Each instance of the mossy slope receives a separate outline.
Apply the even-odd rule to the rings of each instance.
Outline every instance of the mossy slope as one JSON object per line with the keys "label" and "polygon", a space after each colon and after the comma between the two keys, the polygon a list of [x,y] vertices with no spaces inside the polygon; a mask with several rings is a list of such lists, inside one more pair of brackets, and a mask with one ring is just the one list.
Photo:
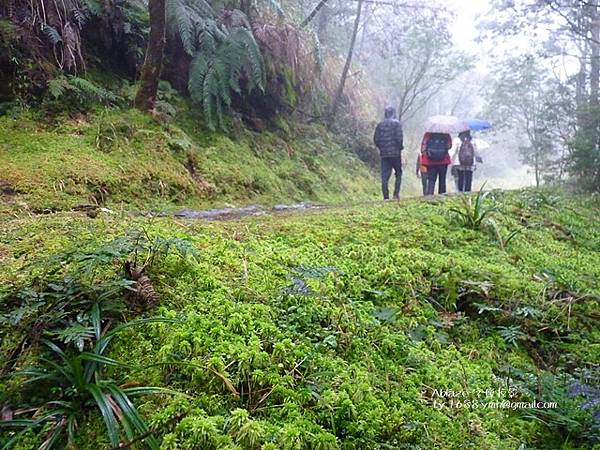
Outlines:
{"label": "mossy slope", "polygon": [[0,117],[0,179],[5,192],[16,193],[11,199],[24,208],[62,210],[81,204],[100,203],[112,208],[172,208],[176,206],[206,207],[230,203],[241,205],[256,202],[266,204],[307,201],[326,202],[372,198],[376,195],[378,184],[372,171],[350,153],[342,150],[320,126],[307,126],[287,131],[254,133],[240,127],[229,136],[205,131],[200,125],[200,119],[182,111],[180,120],[167,124],[162,124],[134,110],[109,109],[72,118],[54,119],[50,124],[24,113]]}

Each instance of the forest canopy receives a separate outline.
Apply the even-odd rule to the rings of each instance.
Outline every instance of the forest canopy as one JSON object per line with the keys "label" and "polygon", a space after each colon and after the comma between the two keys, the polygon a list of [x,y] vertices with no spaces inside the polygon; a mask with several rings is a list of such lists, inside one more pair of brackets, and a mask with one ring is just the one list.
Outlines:
{"label": "forest canopy", "polygon": [[208,128],[226,130],[232,117],[240,117],[248,127],[260,129],[276,122],[280,116],[293,115],[294,120],[325,123],[348,138],[346,143],[367,161],[375,159],[369,140],[370,128],[386,104],[392,104],[409,129],[414,129],[431,112],[482,115],[495,123],[496,131],[510,130],[512,137],[501,137],[517,150],[518,160],[532,168],[536,184],[568,181],[590,190],[600,186],[598,135],[599,48],[598,5],[588,1],[492,1],[469,24],[478,31],[480,47],[491,54],[494,62],[482,63],[481,54],[456,45],[452,30],[458,14],[454,7],[434,1],[388,1],[166,0],[145,2],[141,0],[36,0],[29,2],[10,0],[0,5],[1,112],[17,106],[42,105],[48,110],[62,110],[62,103],[75,110],[95,104],[122,106],[132,103],[165,116],[175,116],[177,109],[169,95],[169,88],[192,101],[201,112]]}
{"label": "forest canopy", "polygon": [[[166,0],[145,2],[140,0],[36,0],[29,2],[10,0],[0,6],[1,81],[0,96],[4,111],[13,105],[66,102],[75,109],[85,103],[124,105],[133,101],[139,108],[173,116],[177,109],[158,88],[161,79],[202,110],[205,123],[212,129],[227,129],[227,120],[238,114],[250,128],[275,122],[278,116],[292,114],[297,120],[322,122],[338,129],[352,130],[353,148],[368,161],[370,126],[387,102],[396,107],[400,119],[413,127],[429,112],[485,114],[502,130],[511,129],[521,162],[532,168],[536,183],[570,181],[590,190],[600,185],[598,137],[598,5],[588,1],[493,1],[471,24],[479,33],[482,48],[505,49],[494,56],[493,70],[481,68],[479,56],[456,45],[451,30],[457,14],[452,6],[433,1],[388,1]],[[462,93],[458,85],[470,84],[469,94]],[[528,44],[509,46],[511,40]]]}

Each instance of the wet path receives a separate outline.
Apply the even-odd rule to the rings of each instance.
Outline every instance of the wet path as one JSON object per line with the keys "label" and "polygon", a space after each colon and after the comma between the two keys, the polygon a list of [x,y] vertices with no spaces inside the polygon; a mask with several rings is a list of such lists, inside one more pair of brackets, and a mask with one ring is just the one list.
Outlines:
{"label": "wet path", "polygon": [[300,204],[285,205],[283,204],[270,207],[266,207],[259,205],[252,205],[244,207],[236,207],[217,209],[205,210],[183,209],[174,213],[174,217],[179,218],[187,219],[206,220],[211,221],[216,220],[233,220],[249,216],[259,216],[267,214],[272,214],[288,212],[296,212],[323,209],[328,207],[324,205],[307,203],[298,203]]}
{"label": "wet path", "polygon": [[[318,210],[325,210],[341,208],[347,208],[359,206],[380,205],[384,203],[381,199],[361,202],[342,204],[315,204],[306,202],[288,205],[284,204],[272,206],[252,205],[244,207],[231,207],[219,209],[200,210],[184,208],[173,213],[174,218],[212,221],[227,220],[234,220],[246,217],[253,216],[271,215],[281,213],[300,213]],[[399,201],[393,200],[388,202],[400,205],[413,201],[422,201],[434,203],[444,202],[448,198],[459,194],[449,193],[451,194],[435,195],[429,197],[417,196],[412,196],[402,197]]]}

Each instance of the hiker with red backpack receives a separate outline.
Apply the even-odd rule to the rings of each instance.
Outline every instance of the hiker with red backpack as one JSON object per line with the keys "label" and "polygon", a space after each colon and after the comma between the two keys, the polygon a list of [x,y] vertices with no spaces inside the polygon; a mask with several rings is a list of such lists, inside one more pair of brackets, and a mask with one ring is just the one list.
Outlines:
{"label": "hiker with red backpack", "polygon": [[451,163],[449,151],[452,147],[452,138],[450,134],[446,133],[440,133],[426,132],[423,137],[421,145],[420,163],[426,167],[427,179],[427,187],[425,195],[434,195],[436,182],[438,182],[438,193],[442,194],[446,193],[446,180],[448,167]]}
{"label": "hiker with red backpack", "polygon": [[456,175],[458,183],[457,184],[457,188],[459,192],[471,192],[472,188],[473,173],[475,170],[475,162],[484,162],[477,151],[471,135],[470,131],[464,131],[459,134],[460,144],[456,150],[452,159],[456,161],[458,164],[453,165],[452,170]]}

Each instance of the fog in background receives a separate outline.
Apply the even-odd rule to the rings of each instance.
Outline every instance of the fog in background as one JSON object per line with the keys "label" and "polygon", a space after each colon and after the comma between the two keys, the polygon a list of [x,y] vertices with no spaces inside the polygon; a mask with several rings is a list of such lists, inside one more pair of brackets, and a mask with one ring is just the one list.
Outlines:
{"label": "fog in background", "polygon": [[[400,5],[414,4],[415,8],[401,8],[394,18],[389,8],[375,6],[367,12],[358,57],[379,89],[379,110],[382,117],[384,107],[390,105],[397,108],[402,102],[401,95],[411,83],[399,81],[409,79],[420,69],[419,62],[433,54],[430,64],[434,69],[426,77],[432,77],[419,92],[420,99],[426,98],[422,105],[416,104],[406,113],[400,112],[405,134],[405,173],[413,191],[417,185],[414,168],[424,130],[423,125],[428,116],[440,114],[468,118],[486,119],[493,122],[493,130],[472,133],[475,138],[484,140],[491,146],[480,151],[485,163],[478,165],[474,179],[475,190],[485,183],[487,188],[517,188],[535,185],[535,178],[530,167],[523,163],[520,148],[527,145],[523,130],[495,121],[488,115],[490,98],[493,94],[498,61],[502,57],[531,51],[530,37],[523,35],[504,36],[493,39],[482,38],[482,30],[495,15],[493,0],[451,0],[446,1],[395,2]],[[416,37],[412,43],[411,28],[416,28],[416,34],[427,32],[427,24],[437,22],[440,31],[420,43]],[[455,73],[446,73],[448,67],[464,67]],[[454,191],[454,183],[449,174],[448,179],[449,190]],[[419,50],[419,45],[428,46],[434,50]],[[417,25],[423,16],[422,30]],[[406,15],[415,15],[416,21]],[[439,73],[439,83],[434,79]],[[439,38],[446,31],[448,36]],[[392,28],[402,32],[391,32]]]}

